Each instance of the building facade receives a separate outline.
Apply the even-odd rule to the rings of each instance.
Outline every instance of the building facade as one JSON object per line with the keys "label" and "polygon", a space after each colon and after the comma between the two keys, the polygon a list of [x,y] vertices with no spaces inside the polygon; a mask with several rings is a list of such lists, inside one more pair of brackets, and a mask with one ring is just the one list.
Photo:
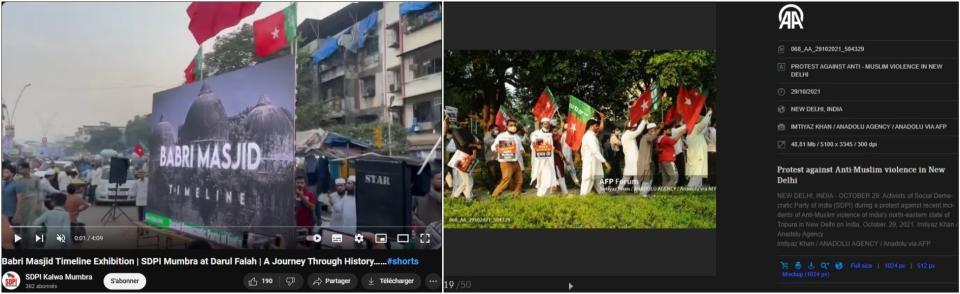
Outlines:
{"label": "building facade", "polygon": [[406,145],[410,155],[424,157],[440,138],[440,126],[442,103],[442,57],[441,4],[420,2],[363,2],[352,4],[321,20],[308,19],[299,25],[301,52],[323,52],[319,61],[313,53],[314,63],[307,71],[310,75],[311,98],[306,103],[320,103],[326,112],[322,125],[382,122],[401,125],[408,130]]}

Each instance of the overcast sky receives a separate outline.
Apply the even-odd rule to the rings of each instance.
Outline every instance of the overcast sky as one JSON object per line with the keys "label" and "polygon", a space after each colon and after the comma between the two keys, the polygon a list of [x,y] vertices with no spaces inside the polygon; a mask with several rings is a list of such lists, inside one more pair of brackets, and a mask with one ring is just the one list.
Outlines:
{"label": "overcast sky", "polygon": [[[51,141],[74,134],[78,126],[108,122],[114,125],[123,125],[135,115],[151,112],[153,93],[182,85],[183,71],[195,53],[198,46],[187,28],[189,20],[186,14],[187,2],[164,3],[152,2],[127,3],[119,2],[5,2],[0,10],[0,69],[2,76],[1,93],[4,102],[12,112],[18,92],[27,82],[32,84],[24,93],[15,114],[16,141],[39,140],[45,134]],[[322,18],[346,6],[350,2],[298,2],[298,23],[307,18]],[[244,19],[241,23],[249,23],[281,10],[290,3],[282,2],[264,2],[255,14]],[[204,44],[204,52],[210,52],[214,42],[212,38]],[[236,28],[228,28],[220,33],[229,32]]]}

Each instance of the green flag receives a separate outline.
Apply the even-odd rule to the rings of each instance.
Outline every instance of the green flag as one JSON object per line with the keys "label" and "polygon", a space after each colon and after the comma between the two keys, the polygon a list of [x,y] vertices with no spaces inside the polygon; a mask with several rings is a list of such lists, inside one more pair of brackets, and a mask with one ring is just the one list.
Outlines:
{"label": "green flag", "polygon": [[579,150],[582,138],[586,130],[586,122],[594,115],[594,110],[591,106],[570,94],[569,101],[568,114],[566,128],[566,143],[574,150]]}
{"label": "green flag", "polygon": [[197,50],[196,54],[188,66],[184,71],[185,77],[185,83],[190,83],[202,79],[202,46]]}

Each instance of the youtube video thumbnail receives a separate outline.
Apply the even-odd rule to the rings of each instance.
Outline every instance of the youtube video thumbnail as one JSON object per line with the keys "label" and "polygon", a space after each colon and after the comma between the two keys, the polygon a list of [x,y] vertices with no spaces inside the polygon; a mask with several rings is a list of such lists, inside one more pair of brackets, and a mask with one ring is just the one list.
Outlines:
{"label": "youtube video thumbnail", "polygon": [[[439,118],[442,6],[439,2],[290,3],[228,2],[94,2],[52,3],[3,3],[3,284],[7,291],[86,291],[131,290],[172,292],[189,291],[440,291],[442,238],[440,162],[430,157],[439,153],[439,130],[430,118]],[[75,31],[65,37],[64,26]]]}

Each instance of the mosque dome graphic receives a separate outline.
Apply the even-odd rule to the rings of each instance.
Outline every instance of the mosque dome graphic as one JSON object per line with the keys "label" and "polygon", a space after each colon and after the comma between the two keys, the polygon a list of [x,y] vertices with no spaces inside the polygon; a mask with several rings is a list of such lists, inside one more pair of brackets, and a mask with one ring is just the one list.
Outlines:
{"label": "mosque dome graphic", "polygon": [[156,142],[151,142],[153,146],[169,146],[177,144],[177,135],[175,129],[171,123],[161,114],[159,121],[154,127],[153,132],[157,136],[154,136]]}
{"label": "mosque dome graphic", "polygon": [[293,118],[289,111],[275,105],[269,97],[265,96],[261,96],[256,104],[245,117],[243,122],[244,128],[248,133],[251,140],[260,143],[267,159],[273,159],[282,158],[285,156],[292,155],[293,151],[292,144],[293,140],[294,128]]}
{"label": "mosque dome graphic", "polygon": [[228,137],[228,119],[223,105],[221,101],[207,84],[203,84],[197,97],[191,105],[188,111],[183,125],[180,130],[180,136],[181,144],[199,141],[225,141]]}

